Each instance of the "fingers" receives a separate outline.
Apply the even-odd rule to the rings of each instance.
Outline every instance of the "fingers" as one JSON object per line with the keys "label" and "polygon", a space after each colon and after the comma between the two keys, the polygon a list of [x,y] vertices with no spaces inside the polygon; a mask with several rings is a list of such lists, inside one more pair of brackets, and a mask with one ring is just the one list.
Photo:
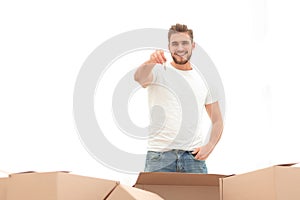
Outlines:
{"label": "fingers", "polygon": [[200,160],[206,160],[207,156],[208,155],[201,155],[197,154],[195,157],[195,159]]}
{"label": "fingers", "polygon": [[194,154],[194,158],[198,160],[206,160],[208,156],[209,155],[204,152],[206,151],[202,151],[201,148],[202,147],[197,147],[199,148],[193,149],[195,150],[191,153]]}
{"label": "fingers", "polygon": [[199,147],[195,149],[194,149],[192,153],[192,154],[196,154],[200,151],[200,147]]}
{"label": "fingers", "polygon": [[161,64],[165,62],[166,62],[166,57],[165,59],[164,51],[162,50],[156,50],[155,52],[151,54],[150,58],[151,62],[155,63],[159,63]]}

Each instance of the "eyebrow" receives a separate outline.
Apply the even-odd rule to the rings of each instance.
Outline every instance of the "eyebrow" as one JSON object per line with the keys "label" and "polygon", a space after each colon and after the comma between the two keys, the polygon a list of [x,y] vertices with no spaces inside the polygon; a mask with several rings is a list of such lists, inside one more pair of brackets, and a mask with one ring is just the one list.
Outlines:
{"label": "eyebrow", "polygon": [[172,44],[177,43],[190,42],[192,41],[188,40],[183,40],[181,41],[171,41]]}

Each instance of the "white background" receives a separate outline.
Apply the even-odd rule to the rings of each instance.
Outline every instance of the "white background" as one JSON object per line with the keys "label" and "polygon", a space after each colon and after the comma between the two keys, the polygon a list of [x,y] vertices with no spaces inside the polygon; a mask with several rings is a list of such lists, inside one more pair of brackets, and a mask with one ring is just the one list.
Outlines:
{"label": "white background", "polygon": [[[120,33],[141,28],[160,28],[167,29],[174,23],[184,23],[194,30],[195,41],[206,51],[216,65],[224,84],[226,97],[226,121],[222,139],[207,161],[210,173],[228,174],[245,172],[280,163],[296,162],[300,160],[299,130],[298,126],[300,106],[299,83],[298,75],[300,64],[299,57],[300,47],[299,5],[293,0],[251,0],[171,1],[112,0],[108,1],[18,1],[13,0],[0,2],[0,159],[0,170],[10,173],[30,170],[39,171],[69,170],[76,174],[119,180],[126,184],[133,184],[136,176],[114,171],[97,162],[84,148],[79,138],[73,118],[73,94],[76,78],[83,63],[90,53],[103,42]],[[128,152],[132,151],[132,146],[136,147],[138,152],[145,149],[142,145],[128,143]],[[116,137],[111,139],[117,146],[120,140]],[[101,113],[111,118],[110,111]],[[5,172],[0,172],[0,176],[6,176]],[[108,92],[114,88],[107,87]],[[132,107],[128,108],[132,113]],[[113,130],[115,125],[111,124]]]}

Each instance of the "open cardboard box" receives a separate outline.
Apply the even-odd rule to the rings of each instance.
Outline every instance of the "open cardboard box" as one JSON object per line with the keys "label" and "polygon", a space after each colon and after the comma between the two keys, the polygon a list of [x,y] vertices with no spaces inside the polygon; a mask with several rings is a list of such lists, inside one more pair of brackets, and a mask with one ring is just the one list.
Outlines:
{"label": "open cardboard box", "polygon": [[278,165],[242,174],[224,178],[220,179],[221,191],[221,200],[300,200],[300,167],[291,167],[295,164],[284,164],[282,165]]}
{"label": "open cardboard box", "polygon": [[159,200],[163,199],[168,200],[235,200],[300,200],[300,167],[293,167],[293,164],[282,164],[242,174],[231,176],[211,174],[197,174],[175,173],[153,172],[141,172],[134,187],[122,185],[117,181],[81,176],[63,172],[56,172],[36,173],[36,172],[12,174],[7,178],[0,178],[0,200],[69,200],[67,199],[77,200]]}
{"label": "open cardboard box", "polygon": [[139,175],[134,187],[149,191],[158,194],[166,200],[186,200],[184,199],[193,200],[220,200],[220,180],[218,179],[228,177],[224,175],[210,174],[196,174],[184,173],[162,172],[143,172],[139,174]]}
{"label": "open cardboard box", "polygon": [[[7,179],[0,179],[0,194],[1,200],[78,200],[115,200],[119,199],[126,200],[161,200],[163,199],[156,194],[135,188],[123,185],[116,181],[102,179],[71,174],[64,172],[48,172],[42,173],[31,172],[27,173],[23,173],[11,174]],[[5,190],[5,184],[6,186],[6,193]],[[1,194],[2,190],[3,194]]]}

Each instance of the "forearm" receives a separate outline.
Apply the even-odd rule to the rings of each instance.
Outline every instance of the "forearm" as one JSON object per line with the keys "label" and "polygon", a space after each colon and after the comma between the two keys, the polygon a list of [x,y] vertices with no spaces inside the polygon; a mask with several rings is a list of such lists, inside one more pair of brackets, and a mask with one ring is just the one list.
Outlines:
{"label": "forearm", "polygon": [[212,125],[210,136],[210,138],[208,144],[210,151],[211,152],[215,147],[219,141],[221,137],[223,130],[223,124],[222,120],[218,120],[220,121],[213,122]]}
{"label": "forearm", "polygon": [[193,150],[192,154],[196,154],[195,157],[196,159],[203,160],[207,159],[207,158],[214,149],[221,137],[223,129],[223,125],[222,121],[214,121],[211,129],[209,142],[205,145],[197,148]]}
{"label": "forearm", "polygon": [[152,70],[157,63],[161,64],[167,61],[164,55],[164,51],[162,50],[156,50],[155,52],[151,54],[150,59],[141,65],[136,71],[134,75],[134,80],[144,87],[146,87],[153,82],[153,77]]}
{"label": "forearm", "polygon": [[136,70],[136,71],[134,75],[134,80],[136,81],[143,86],[145,86],[149,84],[152,80],[152,69],[154,68],[155,64],[156,63],[152,63],[148,61],[144,63]]}

